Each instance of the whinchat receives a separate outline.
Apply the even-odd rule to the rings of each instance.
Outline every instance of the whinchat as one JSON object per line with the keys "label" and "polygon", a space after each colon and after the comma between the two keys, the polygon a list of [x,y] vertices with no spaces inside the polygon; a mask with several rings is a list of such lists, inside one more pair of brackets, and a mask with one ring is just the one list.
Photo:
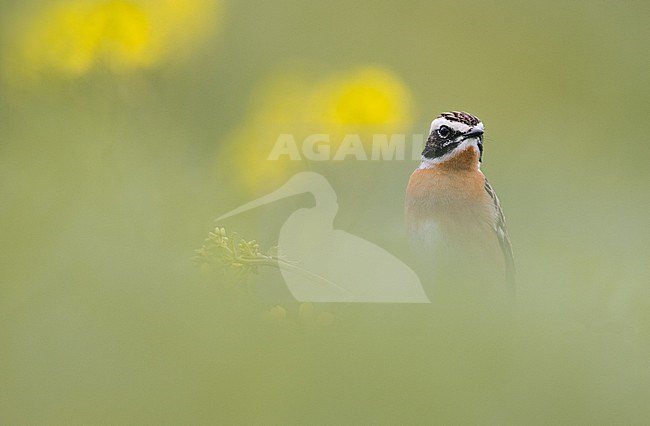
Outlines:
{"label": "whinchat", "polygon": [[483,151],[484,124],[477,118],[466,112],[453,111],[443,113],[433,120],[422,154],[421,164],[411,175],[406,192],[405,209],[407,228],[412,245],[419,251],[434,260],[444,256],[454,247],[453,254],[459,258],[455,267],[462,268],[466,265],[475,265],[477,261],[493,266],[492,270],[498,270],[503,280],[504,274],[510,291],[514,291],[514,264],[512,250],[502,210],[495,192],[480,169]]}

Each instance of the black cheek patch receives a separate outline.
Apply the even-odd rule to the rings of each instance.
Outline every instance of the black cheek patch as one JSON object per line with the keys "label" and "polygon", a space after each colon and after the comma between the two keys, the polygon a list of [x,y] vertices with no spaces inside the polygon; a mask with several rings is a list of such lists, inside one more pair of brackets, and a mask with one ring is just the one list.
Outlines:
{"label": "black cheek patch", "polygon": [[430,159],[439,158],[449,153],[455,149],[461,142],[451,142],[446,145],[440,144],[427,144],[424,149],[422,155],[426,158]]}
{"label": "black cheek patch", "polygon": [[448,138],[442,139],[437,133],[437,131],[432,132],[427,140],[422,154],[425,158],[432,159],[442,157],[455,149],[459,145],[461,141],[456,141],[459,135],[459,131],[452,130],[452,132]]}

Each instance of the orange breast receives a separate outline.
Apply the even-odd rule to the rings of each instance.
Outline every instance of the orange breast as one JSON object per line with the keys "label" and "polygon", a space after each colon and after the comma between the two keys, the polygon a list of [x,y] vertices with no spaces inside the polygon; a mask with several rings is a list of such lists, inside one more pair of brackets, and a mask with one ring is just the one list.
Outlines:
{"label": "orange breast", "polygon": [[481,238],[477,233],[489,232],[493,236],[492,226],[496,217],[496,210],[491,199],[484,188],[485,177],[478,168],[478,154],[472,149],[468,149],[449,160],[429,168],[415,170],[411,176],[407,188],[405,208],[407,227],[411,235],[433,232],[433,228],[438,232],[447,234],[466,235],[472,238]]}
{"label": "orange breast", "polygon": [[485,189],[485,178],[478,166],[478,154],[473,149],[469,149],[444,162],[425,169],[417,169],[411,176],[407,189],[405,208],[407,226],[414,260],[426,282],[440,294],[441,289],[451,287],[465,297],[478,289],[480,297],[484,296],[483,289],[492,289],[502,287],[505,262],[494,227],[497,215],[497,210],[492,199]]}

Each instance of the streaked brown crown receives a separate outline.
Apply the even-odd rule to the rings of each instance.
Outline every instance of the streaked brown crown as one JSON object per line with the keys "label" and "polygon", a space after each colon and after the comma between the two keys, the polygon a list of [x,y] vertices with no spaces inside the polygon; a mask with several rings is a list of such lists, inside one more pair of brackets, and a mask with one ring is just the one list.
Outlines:
{"label": "streaked brown crown", "polygon": [[466,112],[460,111],[450,111],[452,112],[446,112],[442,113],[439,117],[443,117],[450,121],[455,121],[463,123],[469,126],[476,126],[481,121],[476,117]]}

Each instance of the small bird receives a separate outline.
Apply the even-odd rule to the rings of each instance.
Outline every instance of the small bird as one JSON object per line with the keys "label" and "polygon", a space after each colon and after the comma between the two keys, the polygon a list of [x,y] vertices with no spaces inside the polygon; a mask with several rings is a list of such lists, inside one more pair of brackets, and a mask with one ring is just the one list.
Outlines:
{"label": "small bird", "polygon": [[514,294],[514,263],[511,245],[507,231],[504,216],[495,192],[480,169],[483,150],[484,125],[478,118],[466,112],[453,111],[443,113],[433,120],[423,152],[420,166],[412,173],[406,190],[405,211],[406,223],[411,245],[430,271],[433,267],[445,269],[446,277],[461,277],[470,281],[490,281],[487,277],[497,277],[492,282],[506,283],[508,294]]}

